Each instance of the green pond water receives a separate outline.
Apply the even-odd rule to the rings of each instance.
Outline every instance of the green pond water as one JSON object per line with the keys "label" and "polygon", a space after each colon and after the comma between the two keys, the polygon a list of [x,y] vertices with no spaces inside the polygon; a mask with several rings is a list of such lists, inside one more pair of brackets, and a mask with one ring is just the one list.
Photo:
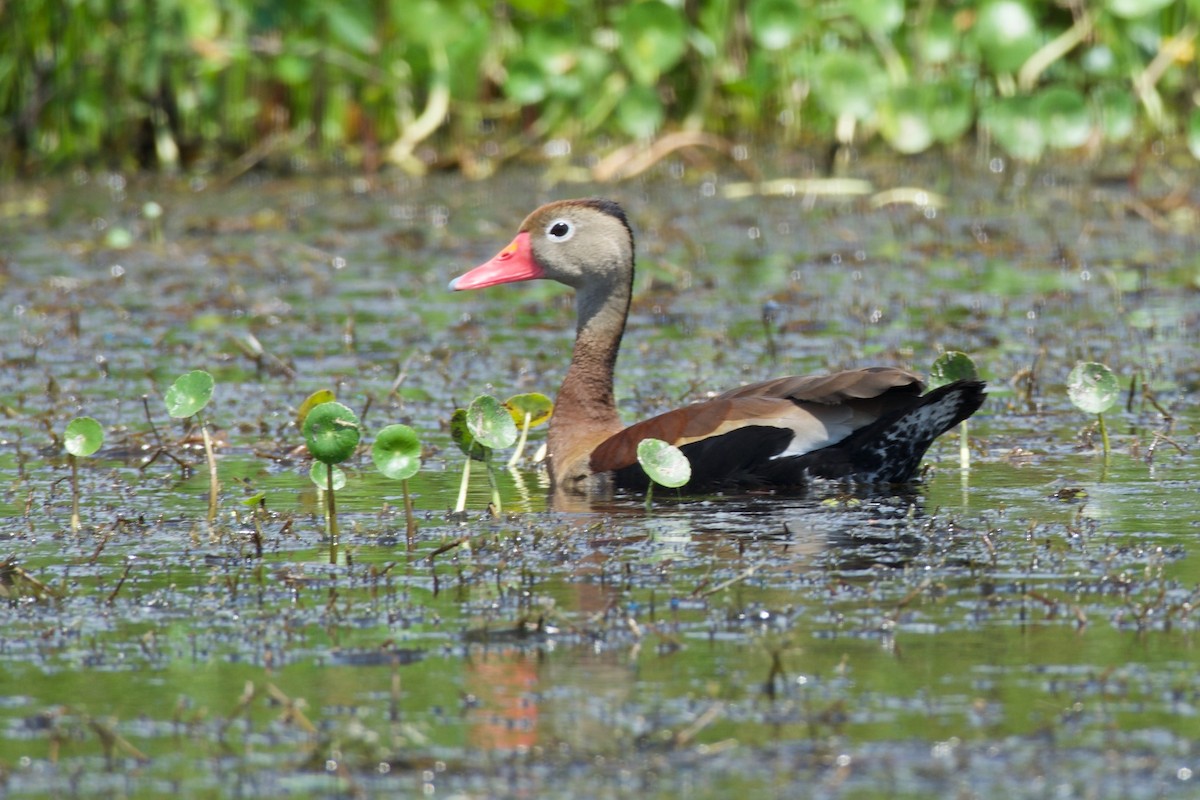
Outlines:
{"label": "green pond water", "polygon": [[[1164,156],[1134,184],[1097,178],[1095,166],[1018,167],[976,155],[925,162],[853,163],[846,171],[871,183],[868,194],[735,197],[742,173],[679,161],[618,187],[547,183],[542,172],[512,172],[487,181],[349,177],[152,182],[93,172],[0,190],[0,794],[15,796],[823,797],[1183,798],[1200,795],[1200,553],[1200,357],[1200,216],[1178,189],[1188,175]],[[946,348],[970,352],[990,384],[988,404],[970,422],[971,469],[961,470],[956,432],[930,450],[925,480],[905,492],[820,486],[803,495],[658,496],[651,514],[635,496],[548,509],[544,478],[532,464],[500,478],[506,513],[490,519],[486,475],[476,466],[465,516],[452,515],[462,461],[446,423],[477,394],[554,393],[568,359],[573,313],[568,292],[545,282],[454,295],[446,282],[505,246],[526,212],[547,199],[599,194],[623,201],[639,236],[637,294],[618,369],[618,393],[629,420],[767,376],[890,363],[923,371]],[[413,425],[425,442],[424,470],[410,482],[419,530],[406,542],[402,487],[375,474],[366,450],[348,464],[335,564],[293,414],[305,397],[323,387],[363,415],[367,435],[393,421]],[[197,367],[213,372],[221,495],[216,521],[206,521],[208,480],[195,430],[167,418],[160,395],[177,375]],[[1093,418],[1072,407],[1063,384],[1077,360],[1107,362],[1128,392],[1107,418],[1114,452],[1106,464]],[[105,425],[105,448],[80,464],[82,531],[71,532],[70,469],[58,441],[68,420],[86,413]],[[882,202],[895,187],[921,188],[934,203]],[[766,173],[806,177],[804,162],[777,157]],[[148,200],[164,209],[158,222],[142,213]],[[265,511],[241,502],[263,492]]]}

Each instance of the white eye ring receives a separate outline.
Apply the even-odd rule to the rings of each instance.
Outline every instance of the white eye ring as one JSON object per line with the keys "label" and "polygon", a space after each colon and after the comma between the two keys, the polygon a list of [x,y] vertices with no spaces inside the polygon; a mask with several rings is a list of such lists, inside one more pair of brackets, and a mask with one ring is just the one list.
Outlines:
{"label": "white eye ring", "polygon": [[565,242],[573,237],[575,230],[574,225],[566,219],[557,219],[548,224],[546,231],[546,236],[553,241],[560,243]]}

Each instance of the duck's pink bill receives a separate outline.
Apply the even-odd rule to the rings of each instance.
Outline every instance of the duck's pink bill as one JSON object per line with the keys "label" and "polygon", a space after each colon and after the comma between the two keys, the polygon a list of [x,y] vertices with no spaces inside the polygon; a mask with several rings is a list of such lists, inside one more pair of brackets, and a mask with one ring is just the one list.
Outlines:
{"label": "duck's pink bill", "polygon": [[500,284],[530,280],[545,277],[544,272],[534,261],[528,232],[520,232],[513,241],[490,260],[451,281],[448,288],[455,291],[477,289]]}

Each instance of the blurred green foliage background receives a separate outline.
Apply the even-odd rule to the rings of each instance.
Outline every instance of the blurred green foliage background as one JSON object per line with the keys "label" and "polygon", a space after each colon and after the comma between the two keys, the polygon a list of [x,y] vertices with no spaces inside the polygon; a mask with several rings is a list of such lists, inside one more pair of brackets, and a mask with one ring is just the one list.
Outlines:
{"label": "blurred green foliage background", "polygon": [[194,170],[266,157],[374,168],[390,161],[416,173],[436,165],[484,175],[507,158],[532,153],[597,152],[678,132],[813,146],[853,143],[911,153],[986,137],[1014,157],[1034,161],[1048,149],[1097,149],[1162,136],[1182,136],[1200,158],[1200,76],[1195,53],[1200,0],[1068,0],[1064,2],[889,0],[534,0],[341,0],[0,0],[0,165],[11,174],[84,166]]}

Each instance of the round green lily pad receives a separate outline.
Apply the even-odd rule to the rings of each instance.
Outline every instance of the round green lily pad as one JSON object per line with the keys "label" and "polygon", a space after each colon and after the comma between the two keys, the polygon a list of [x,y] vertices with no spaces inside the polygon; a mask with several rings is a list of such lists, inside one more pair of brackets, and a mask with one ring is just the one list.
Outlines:
{"label": "round green lily pad", "polygon": [[193,416],[204,408],[212,398],[214,389],[214,380],[211,374],[203,370],[194,370],[178,377],[165,393],[164,400],[169,415],[174,418],[187,418]]}
{"label": "round green lily pad", "polygon": [[509,447],[515,442],[518,435],[517,428],[510,413],[500,402],[490,395],[481,395],[472,402],[466,412],[466,425],[470,433],[479,444],[492,449]]}
{"label": "round green lily pad", "polygon": [[326,464],[336,464],[346,460],[353,454],[361,436],[359,421],[355,413],[344,405],[333,401],[316,405],[308,414],[303,427],[303,431],[308,449],[315,459]]}
{"label": "round green lily pad", "polygon": [[665,487],[672,488],[683,486],[691,479],[691,464],[680,449],[661,440],[653,438],[647,438],[639,442],[637,449],[638,462],[651,480]]}
{"label": "round green lily pad", "polygon": [[1112,408],[1119,398],[1120,387],[1116,376],[1106,365],[1094,362],[1080,362],[1069,373],[1067,385],[1069,398],[1076,407],[1088,413],[1101,414]]}
{"label": "round green lily pad", "polygon": [[102,446],[104,438],[103,427],[92,417],[80,417],[72,420],[65,429],[64,446],[68,453],[77,457],[84,457],[92,455]]}
{"label": "round green lily pad", "polygon": [[515,424],[520,426],[525,424],[526,414],[529,418],[529,427],[533,428],[546,422],[550,419],[553,409],[553,402],[545,395],[538,393],[526,393],[510,397],[504,402],[504,406],[508,408]]}
{"label": "round green lily pad", "polygon": [[393,480],[405,480],[413,476],[421,467],[421,445],[417,434],[411,427],[401,424],[391,424],[379,431],[373,444],[371,453],[373,462],[382,474]]}
{"label": "round green lily pad", "polygon": [[978,371],[972,359],[964,353],[957,351],[948,351],[938,356],[931,367],[929,382],[930,388],[937,388],[961,380],[972,380],[978,378]]}

